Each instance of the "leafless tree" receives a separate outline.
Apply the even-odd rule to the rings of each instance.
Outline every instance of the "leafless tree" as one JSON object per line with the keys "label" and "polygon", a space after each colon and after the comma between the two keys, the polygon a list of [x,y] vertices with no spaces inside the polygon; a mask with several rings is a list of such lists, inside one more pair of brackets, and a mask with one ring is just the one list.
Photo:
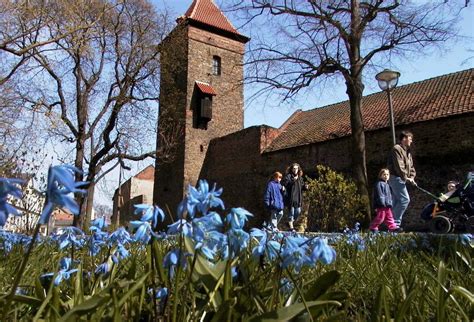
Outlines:
{"label": "leafless tree", "polygon": [[40,0],[0,0],[0,60],[2,63],[0,67],[0,86],[3,85],[12,78],[16,71],[27,63],[31,57],[31,53],[33,49],[40,50],[47,45],[75,32],[80,29],[90,27],[96,21],[90,21],[84,25],[77,24],[66,27],[61,33],[57,33],[53,36],[46,34],[46,27],[56,19],[57,9],[58,5],[72,8],[75,6],[74,2],[63,0],[50,1]]}
{"label": "leafless tree", "polygon": [[150,142],[156,140],[156,125],[159,76],[159,56],[158,45],[169,30],[170,25],[166,13],[158,14],[154,7],[145,0],[80,0],[73,4],[57,2],[54,19],[46,25],[46,38],[55,40],[40,48],[34,48],[31,53],[31,61],[20,78],[29,82],[18,86],[18,91],[31,110],[48,120],[47,129],[58,141],[70,145],[75,166],[84,172],[76,174],[76,180],[89,182],[87,197],[76,196],[81,204],[81,216],[76,216],[74,222],[76,226],[87,225],[92,210],[95,184],[114,166],[127,160],[142,160],[148,157],[168,156],[173,140],[168,139],[169,145],[150,148]]}
{"label": "leafless tree", "polygon": [[361,101],[364,89],[363,72],[369,66],[373,66],[382,55],[389,59],[391,55],[400,55],[417,53],[445,41],[456,34],[456,14],[464,5],[455,2],[435,1],[416,2],[407,0],[310,0],[306,1],[292,0],[235,0],[229,10],[245,14],[246,23],[251,24],[254,20],[265,19],[266,25],[271,27],[270,36],[262,34],[270,29],[262,29],[258,37],[254,37],[246,63],[249,67],[247,82],[263,84],[263,90],[282,90],[286,99],[293,98],[300,90],[313,86],[319,81],[331,76],[338,75],[343,76],[350,105],[350,121],[352,132],[351,150],[353,175],[361,194],[368,197],[364,126],[361,114]]}

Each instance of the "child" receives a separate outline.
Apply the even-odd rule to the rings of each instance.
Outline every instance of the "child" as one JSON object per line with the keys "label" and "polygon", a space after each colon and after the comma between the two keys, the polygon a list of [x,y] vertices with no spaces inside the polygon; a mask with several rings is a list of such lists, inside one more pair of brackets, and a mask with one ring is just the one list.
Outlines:
{"label": "child", "polygon": [[444,193],[442,193],[439,199],[444,202],[450,198],[456,190],[456,187],[459,183],[456,181],[449,181],[447,185],[447,188],[448,192]]}
{"label": "child", "polygon": [[271,219],[270,227],[275,230],[277,230],[277,226],[279,221],[283,215],[283,211],[284,205],[283,201],[282,188],[280,182],[282,178],[282,174],[279,172],[275,172],[272,176],[271,180],[268,182],[266,190],[264,196],[264,203],[266,207],[270,212],[270,221]]}
{"label": "child", "polygon": [[372,221],[369,228],[373,232],[377,232],[380,224],[384,221],[387,226],[390,232],[399,232],[400,230],[395,223],[391,208],[392,208],[393,204],[391,190],[388,182],[390,175],[389,170],[384,168],[380,170],[379,175],[379,180],[376,184],[374,190],[374,207],[376,211],[376,217]]}

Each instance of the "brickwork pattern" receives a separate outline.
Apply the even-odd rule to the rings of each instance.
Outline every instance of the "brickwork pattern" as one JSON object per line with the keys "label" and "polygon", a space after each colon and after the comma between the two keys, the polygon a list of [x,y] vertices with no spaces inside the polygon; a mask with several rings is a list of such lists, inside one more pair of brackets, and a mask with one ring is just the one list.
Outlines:
{"label": "brickwork pattern", "polygon": [[[350,137],[348,137],[261,154],[259,149],[265,149],[266,141],[272,141],[265,136],[270,135],[276,130],[264,126],[250,128],[212,141],[200,176],[217,182],[224,190],[224,198],[227,207],[243,206],[256,215],[250,224],[259,225],[264,221],[266,215],[262,200],[263,192],[270,175],[275,171],[284,171],[291,162],[299,162],[306,174],[310,175],[316,164],[323,164],[346,174],[350,174]],[[474,113],[412,124],[408,126],[397,127],[397,131],[408,129],[414,133],[415,141],[413,149],[415,166],[417,170],[417,181],[419,185],[435,193],[444,191],[446,183],[453,179],[463,181],[467,172],[474,170]],[[371,185],[376,181],[378,170],[386,165],[387,157],[391,147],[391,137],[388,129],[366,132],[368,172],[369,181]],[[405,228],[418,230],[426,228],[418,216],[423,206],[430,201],[430,197],[410,187],[412,201],[404,222]]]}

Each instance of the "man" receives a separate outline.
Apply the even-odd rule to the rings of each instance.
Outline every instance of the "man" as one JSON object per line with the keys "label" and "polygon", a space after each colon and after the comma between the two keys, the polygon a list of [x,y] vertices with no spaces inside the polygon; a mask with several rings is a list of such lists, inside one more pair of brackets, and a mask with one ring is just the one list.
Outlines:
{"label": "man", "polygon": [[406,185],[407,182],[416,186],[415,180],[416,172],[414,166],[410,149],[413,139],[413,134],[408,131],[402,131],[399,136],[399,144],[396,144],[392,149],[388,162],[388,166],[390,171],[393,175],[390,176],[389,183],[393,192],[393,206],[392,210],[396,225],[400,228],[403,216],[410,202],[410,197]]}

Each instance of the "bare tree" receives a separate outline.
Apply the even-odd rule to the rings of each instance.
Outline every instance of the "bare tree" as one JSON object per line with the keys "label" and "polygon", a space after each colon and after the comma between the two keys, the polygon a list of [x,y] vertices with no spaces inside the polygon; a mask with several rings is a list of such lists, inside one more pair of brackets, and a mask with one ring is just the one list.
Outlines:
{"label": "bare tree", "polygon": [[61,32],[52,36],[45,33],[46,27],[56,19],[57,9],[58,5],[74,7],[74,3],[66,0],[47,1],[43,0],[0,0],[0,60],[2,63],[0,66],[0,86],[10,80],[17,70],[27,63],[31,57],[31,53],[33,49],[39,50],[43,47],[54,42],[83,28],[90,27],[96,21],[90,21],[84,25],[70,25]]}
{"label": "bare tree", "polygon": [[[170,24],[165,13],[159,15],[147,0],[83,0],[71,4],[58,2],[55,9],[55,19],[46,25],[47,38],[54,40],[40,50],[33,48],[31,55],[32,62],[21,76],[23,80],[28,79],[28,85],[18,86],[23,99],[34,112],[41,113],[48,121],[48,130],[58,141],[71,145],[74,165],[84,172],[76,174],[76,180],[84,180],[89,182],[87,199],[77,196],[81,204],[81,215],[73,220],[76,226],[87,225],[92,210],[95,183],[119,162],[123,164],[124,160],[141,160],[159,155],[167,156],[169,146],[160,146],[158,152],[155,148],[159,69],[159,56],[158,45],[169,30]],[[75,31],[67,34],[72,27]]]}
{"label": "bare tree", "polygon": [[457,5],[443,1],[427,1],[423,4],[406,0],[310,0],[306,1],[290,0],[235,0],[230,10],[245,12],[248,24],[261,16],[272,29],[272,36],[260,35],[263,40],[254,40],[247,59],[248,71],[248,82],[264,84],[263,91],[276,89],[284,91],[284,99],[292,98],[301,90],[314,85],[319,81],[333,75],[343,75],[350,104],[350,121],[352,132],[351,150],[353,175],[357,183],[359,192],[368,198],[364,127],[361,112],[361,101],[364,89],[363,78],[364,69],[376,63],[379,55],[403,55],[409,53],[416,53],[446,40],[455,35],[456,14],[459,10],[451,10]]}

